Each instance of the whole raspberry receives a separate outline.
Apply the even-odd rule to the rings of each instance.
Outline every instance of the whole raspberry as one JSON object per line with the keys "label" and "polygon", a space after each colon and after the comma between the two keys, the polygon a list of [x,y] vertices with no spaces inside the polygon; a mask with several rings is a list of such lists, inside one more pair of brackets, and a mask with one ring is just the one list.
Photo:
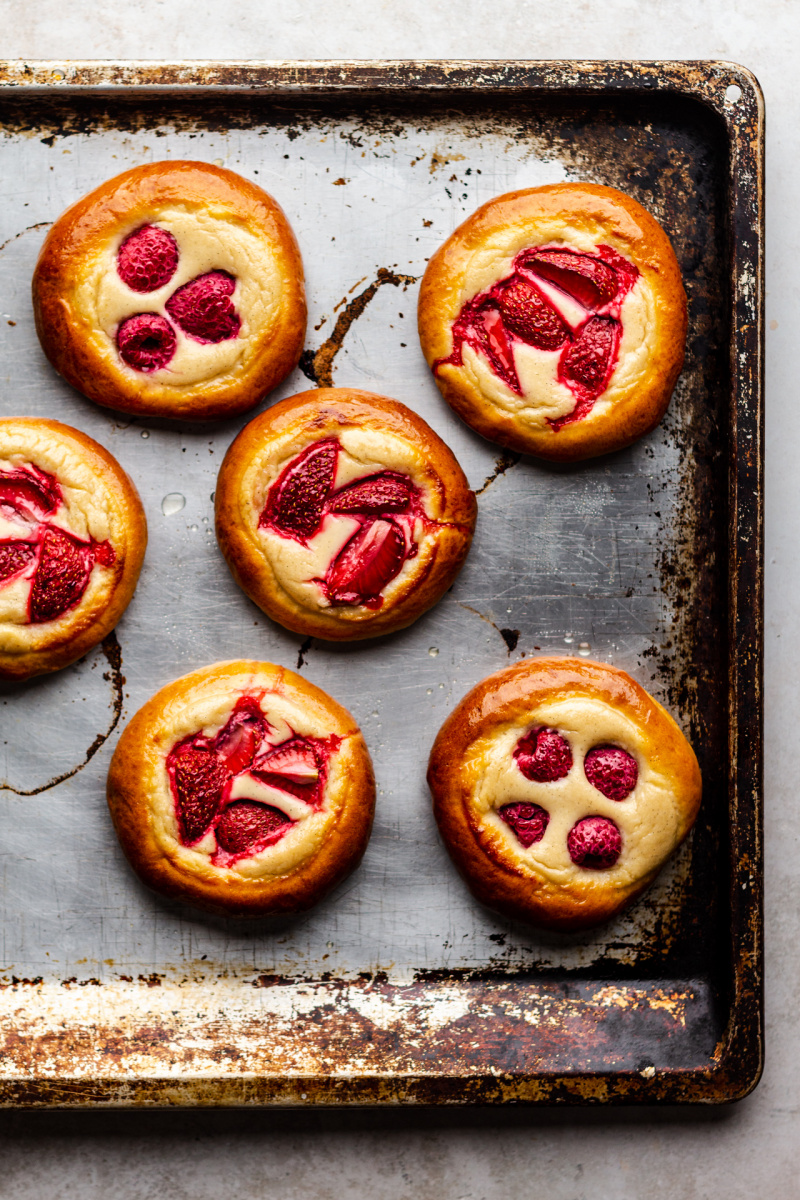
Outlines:
{"label": "whole raspberry", "polygon": [[531,731],[519,740],[514,751],[514,758],[523,775],[530,780],[543,783],[555,781],[565,777],[570,771],[572,764],[572,754],[569,742],[554,730],[544,727],[540,727]]}
{"label": "whole raspberry", "polygon": [[521,844],[526,848],[538,842],[543,838],[550,820],[549,813],[539,805],[523,802],[515,802],[501,807],[498,811],[498,815],[513,830]]}
{"label": "whole raspberry", "polygon": [[117,346],[121,357],[128,366],[142,372],[150,372],[163,368],[172,359],[176,346],[176,335],[174,329],[164,317],[154,313],[136,314],[122,322],[117,332]]}
{"label": "whole raspberry", "polygon": [[577,822],[568,835],[567,844],[570,857],[575,864],[590,869],[606,869],[615,864],[621,852],[622,842],[620,831],[613,821],[602,817],[588,817]]}
{"label": "whole raspberry", "polygon": [[622,801],[634,790],[638,777],[638,766],[635,759],[624,750],[611,746],[599,746],[591,750],[586,756],[584,763],[584,771],[589,782],[606,797],[615,801]]}
{"label": "whole raspberry", "polygon": [[235,288],[236,281],[232,275],[220,270],[216,270],[200,276],[179,288],[166,303],[167,312],[184,333],[195,340],[205,343],[217,343],[236,337],[241,327],[241,321],[230,298]]}
{"label": "whole raspberry", "polygon": [[167,231],[152,225],[144,225],[125,239],[120,248],[117,261],[117,270],[120,277],[127,286],[138,293],[146,293],[159,289],[169,282],[177,269],[179,255],[177,243],[173,235]]}

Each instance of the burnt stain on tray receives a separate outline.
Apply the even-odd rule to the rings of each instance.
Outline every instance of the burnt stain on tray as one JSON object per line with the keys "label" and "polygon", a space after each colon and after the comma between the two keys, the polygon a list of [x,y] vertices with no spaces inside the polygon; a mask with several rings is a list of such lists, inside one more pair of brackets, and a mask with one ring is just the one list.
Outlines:
{"label": "burnt stain on tray", "polygon": [[[761,129],[753,103],[737,134],[740,155],[750,154],[751,184],[733,193],[729,180],[730,135],[711,89],[727,81],[715,64],[555,64],[406,67],[402,89],[382,91],[376,67],[348,64],[344,91],[334,68],[279,68],[272,94],[216,95],[203,88],[265,81],[254,67],[137,68],[77,67],[71,82],[90,85],[104,81],[138,88],[116,94],[2,94],[0,116],[7,129],[38,134],[54,150],[62,136],[105,129],[226,131],[262,124],[285,130],[290,144],[301,130],[322,129],[369,150],[368,137],[455,125],[466,134],[501,133],[565,168],[569,177],[610,184],[635,197],[667,227],[682,267],[691,313],[686,365],[664,424],[679,451],[676,508],[653,486],[649,500],[662,521],[659,585],[674,619],[666,641],[648,650],[641,665],[660,697],[686,721],[704,776],[704,801],[698,823],[657,903],[647,895],[637,903],[647,916],[634,927],[621,922],[568,939],[587,950],[586,967],[570,972],[547,966],[548,939],[529,939],[513,922],[497,918],[496,951],[481,971],[419,971],[408,986],[368,972],[358,979],[257,972],[248,985],[263,991],[298,986],[319,999],[284,1028],[255,1017],[238,1025],[235,1040],[209,1015],[197,1027],[220,1071],[216,1078],[136,1078],[131,1056],[197,1071],[180,1017],[143,1012],[140,1025],[42,1033],[22,1016],[4,1049],[19,1070],[40,1078],[2,1083],[3,1103],[117,1103],[583,1103],[726,1100],[747,1093],[760,1070],[760,843],[757,817],[760,738],[759,648],[761,596],[759,450],[741,439],[758,433],[759,312],[754,302],[731,294],[733,247],[756,275],[761,197],[754,182]],[[383,267],[362,293],[346,303],[327,342],[304,355],[300,368],[316,386],[332,386],[333,364],[348,332],[383,284],[407,287],[416,279]],[[745,730],[751,738],[753,767],[741,769],[743,815],[731,807],[730,740]],[[753,605],[740,630],[745,657],[727,626],[732,585],[740,586],[739,601]],[[734,317],[747,332],[751,354],[730,371]],[[123,678],[105,647],[119,704],[108,731],[88,749],[87,762],[120,720]],[[163,971],[130,983],[155,997],[170,986]],[[511,657],[521,634],[469,609],[495,629]],[[478,494],[520,461],[504,451]],[[193,93],[148,94],[141,86],[190,83]],[[42,1079],[43,1064],[52,1063],[85,1079]],[[289,1056],[306,1052],[325,1067],[304,1074]],[[737,698],[728,682],[735,667],[753,688]],[[739,532],[732,530],[734,478],[742,491]],[[227,979],[228,967],[204,963],[206,981]],[[0,988],[42,988],[41,979],[12,979]],[[437,1003],[453,1011],[439,1026],[429,1018]],[[203,983],[182,966],[181,989]],[[738,880],[747,863],[757,872],[749,888]],[[399,1014],[397,1021],[367,1018],[372,1011]],[[297,669],[303,668],[311,643],[299,647]],[[740,533],[749,519],[755,535],[749,540]],[[65,981],[67,990],[97,981]]]}

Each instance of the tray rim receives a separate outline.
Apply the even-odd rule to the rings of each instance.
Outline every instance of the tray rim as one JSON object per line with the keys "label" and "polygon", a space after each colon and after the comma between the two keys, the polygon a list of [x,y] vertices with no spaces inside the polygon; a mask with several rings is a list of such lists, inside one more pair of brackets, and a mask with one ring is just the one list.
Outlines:
{"label": "tray rim", "polygon": [[[435,1103],[464,1104],[721,1103],[741,1099],[757,1085],[763,1069],[763,867],[762,834],[763,680],[764,100],[756,75],[737,63],[713,60],[234,60],[222,62],[211,60],[19,60],[0,61],[0,97],[65,94],[182,93],[283,95],[414,91],[566,93],[574,95],[668,91],[705,104],[724,124],[728,142],[729,243],[733,304],[730,341],[731,394],[728,492],[731,565],[729,577],[729,790],[731,873],[729,896],[732,932],[737,929],[729,1022],[707,1068],[660,1069],[652,1079],[642,1079],[636,1071],[537,1073],[504,1076],[501,1089],[496,1075],[418,1075],[274,1078],[223,1073],[216,1077],[153,1078],[143,1077],[0,1078],[0,1105],[18,1107],[82,1106]],[[724,88],[734,84],[742,94],[733,104],[726,103]]]}

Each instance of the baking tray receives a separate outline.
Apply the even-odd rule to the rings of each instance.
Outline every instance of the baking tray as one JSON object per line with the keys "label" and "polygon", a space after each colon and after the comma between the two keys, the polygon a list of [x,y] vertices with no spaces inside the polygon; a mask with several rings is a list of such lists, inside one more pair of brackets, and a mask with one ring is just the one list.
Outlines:
{"label": "baking tray", "polygon": [[[763,105],[757,81],[729,63],[16,63],[0,66],[0,400],[2,413],[56,416],[100,439],[135,477],[147,509],[151,543],[137,595],[114,635],[76,667],[0,694],[0,1100],[6,1105],[720,1102],[742,1096],[757,1083],[762,1064],[761,821],[761,490]],[[136,420],[96,408],[54,376],[35,342],[28,281],[46,228],[68,203],[127,166],[172,156],[219,162],[259,182],[285,206],[303,249],[312,311],[305,356],[274,398],[332,381],[387,393],[416,408],[452,446],[480,497],[479,531],[467,566],[449,595],[408,631],[346,648],[304,640],[273,625],[234,586],[212,537],[212,494],[221,457],[243,421],[199,426]],[[608,183],[634,195],[666,225],[685,274],[690,315],[687,363],[664,423],[633,448],[592,462],[558,468],[499,451],[462,425],[442,402],[418,350],[414,319],[417,282],[432,251],[476,205],[508,189],[568,178]],[[472,901],[438,842],[423,777],[433,733],[460,697],[485,674],[536,651],[581,654],[626,668],[671,708],[697,748],[706,788],[696,830],[641,901],[606,927],[568,936],[539,933],[491,915]],[[251,924],[206,916],[150,895],[126,868],[104,808],[104,773],[122,724],[164,682],[209,661],[259,656],[300,670],[355,712],[374,756],[379,788],[376,828],[362,868],[304,918]]]}

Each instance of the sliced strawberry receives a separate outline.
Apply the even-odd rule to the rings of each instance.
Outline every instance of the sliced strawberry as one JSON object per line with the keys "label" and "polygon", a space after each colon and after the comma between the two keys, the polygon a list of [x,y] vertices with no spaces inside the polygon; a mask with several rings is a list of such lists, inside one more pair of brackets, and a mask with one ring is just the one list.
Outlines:
{"label": "sliced strawberry", "polygon": [[185,334],[197,341],[207,344],[216,344],[236,337],[241,327],[241,320],[231,299],[236,285],[236,279],[224,270],[214,270],[198,277],[181,287],[170,297],[165,306],[168,313]]}
{"label": "sliced strawberry", "polygon": [[19,513],[24,513],[26,509],[33,515],[39,517],[52,512],[59,506],[61,499],[61,492],[54,477],[32,466],[29,470],[22,470],[0,474],[0,506],[6,506]]}
{"label": "sliced strawberry", "polygon": [[330,507],[332,512],[378,515],[405,511],[410,504],[413,486],[408,477],[396,472],[387,471],[357,481],[347,486],[334,495]]}
{"label": "sliced strawberry", "polygon": [[168,761],[168,767],[172,778],[181,840],[186,846],[195,843],[207,832],[221,804],[223,790],[231,777],[231,773],[212,750],[185,743],[174,749]]}
{"label": "sliced strawberry", "polygon": [[20,572],[32,562],[36,554],[36,545],[20,540],[0,541],[0,585]]}
{"label": "sliced strawberry", "polygon": [[498,293],[497,299],[505,327],[526,343],[544,350],[557,350],[562,346],[569,333],[566,323],[532,283],[516,274]]}
{"label": "sliced strawberry", "polygon": [[303,541],[317,532],[325,505],[333,483],[340,443],[333,439],[312,443],[287,466],[269,492],[266,504],[259,521],[259,527],[273,527],[279,532]]}
{"label": "sliced strawberry", "polygon": [[124,240],[118,253],[117,270],[120,277],[127,286],[137,293],[146,293],[160,288],[169,282],[177,268],[179,255],[176,239],[167,230],[148,224],[141,227]]}
{"label": "sliced strawberry", "polygon": [[620,338],[620,326],[614,319],[594,316],[584,325],[573,344],[567,349],[560,362],[560,373],[566,380],[578,383],[597,396],[602,392],[607,384],[616,356]]}
{"label": "sliced strawberry", "polygon": [[87,586],[93,563],[93,555],[91,547],[78,542],[60,529],[48,528],[42,537],[40,558],[31,589],[29,604],[29,615],[31,623],[38,623],[54,620],[79,602]]}
{"label": "sliced strawberry", "polygon": [[268,724],[255,700],[250,697],[242,697],[237,703],[231,716],[225,726],[216,736],[213,747],[222,759],[230,772],[235,775],[247,768],[252,763],[255,753],[269,730]]}
{"label": "sliced strawberry", "polygon": [[525,848],[542,840],[546,831],[550,818],[549,813],[539,805],[531,803],[519,802],[502,806],[498,811],[498,815],[514,832],[517,838]]}
{"label": "sliced strawberry", "polygon": [[536,250],[523,256],[520,263],[533,273],[551,282],[586,307],[594,310],[609,303],[616,297],[619,290],[619,280],[613,268],[599,258],[569,250]]}
{"label": "sliced strawberry", "polygon": [[291,782],[301,785],[315,784],[319,780],[320,772],[318,758],[313,745],[301,738],[293,738],[259,757],[255,762],[253,767],[254,771],[278,775],[286,778]]}
{"label": "sliced strawberry", "polygon": [[326,583],[331,603],[337,605],[344,604],[377,606],[381,601],[381,591],[400,571],[406,558],[405,540],[401,531],[391,520],[378,520],[363,525],[345,546],[329,568]]}
{"label": "sliced strawberry", "polygon": [[283,836],[294,822],[278,809],[250,800],[243,800],[232,803],[227,807],[216,825],[215,833],[218,845],[230,854],[239,855],[256,852]]}

